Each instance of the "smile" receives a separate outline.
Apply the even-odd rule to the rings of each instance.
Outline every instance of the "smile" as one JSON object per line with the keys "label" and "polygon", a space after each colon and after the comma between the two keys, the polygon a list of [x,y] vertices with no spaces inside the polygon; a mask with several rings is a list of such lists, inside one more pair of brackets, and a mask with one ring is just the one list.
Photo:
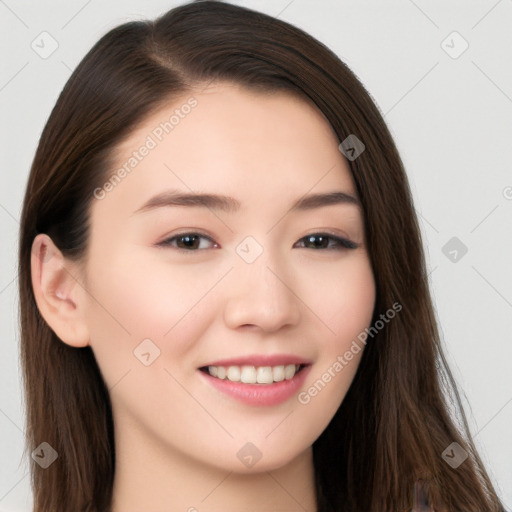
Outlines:
{"label": "smile", "polygon": [[296,395],[303,386],[306,378],[312,368],[311,362],[298,357],[284,355],[280,356],[249,356],[235,359],[213,362],[205,366],[198,368],[199,374],[206,384],[212,387],[219,396],[232,398],[239,402],[252,406],[266,407],[273,406],[286,402]]}
{"label": "smile", "polygon": [[256,366],[248,365],[238,366],[234,365],[228,366],[209,366],[201,370],[207,371],[211,376],[221,380],[228,380],[232,382],[239,382],[247,384],[260,384],[267,385],[286,380],[290,380],[301,370],[304,365],[296,364],[290,364],[286,365],[266,366]]}

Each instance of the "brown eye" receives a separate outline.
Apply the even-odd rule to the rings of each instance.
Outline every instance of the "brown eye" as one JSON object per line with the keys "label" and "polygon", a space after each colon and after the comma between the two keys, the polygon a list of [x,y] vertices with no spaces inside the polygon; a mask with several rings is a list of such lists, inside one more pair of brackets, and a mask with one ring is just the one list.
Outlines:
{"label": "brown eye", "polygon": [[[204,246],[206,242],[206,246],[209,242],[215,246],[217,245],[211,238],[203,234],[199,233],[182,233],[169,238],[163,241],[158,244],[160,246],[169,247],[174,247],[178,249],[192,252],[198,250],[203,250],[209,248]],[[206,239],[205,243],[201,242]]]}
{"label": "brown eye", "polygon": [[320,249],[336,250],[351,249],[355,249],[359,245],[349,240],[324,233],[315,233],[302,238],[299,242],[303,242],[303,248]]}

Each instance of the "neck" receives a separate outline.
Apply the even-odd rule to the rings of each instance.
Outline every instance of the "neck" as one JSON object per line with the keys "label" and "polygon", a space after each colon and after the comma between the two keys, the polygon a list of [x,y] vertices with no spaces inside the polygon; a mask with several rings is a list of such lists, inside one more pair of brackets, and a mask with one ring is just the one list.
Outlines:
{"label": "neck", "polygon": [[258,510],[285,510],[289,512],[316,512],[313,460],[311,447],[284,466],[274,470],[248,474],[242,474],[204,464],[168,447],[157,446],[146,440],[139,429],[127,429],[122,432],[116,431],[116,463],[111,512],[138,512],[142,510],[149,512],[175,511],[192,512],[246,512]]}

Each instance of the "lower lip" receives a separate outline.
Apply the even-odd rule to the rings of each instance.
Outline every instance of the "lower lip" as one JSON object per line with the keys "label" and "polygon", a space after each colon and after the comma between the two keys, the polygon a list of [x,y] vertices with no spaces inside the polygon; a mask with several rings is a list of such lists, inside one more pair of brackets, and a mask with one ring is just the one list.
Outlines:
{"label": "lower lip", "polygon": [[273,406],[284,402],[288,400],[297,393],[303,384],[311,366],[309,365],[303,368],[291,379],[271,384],[247,384],[240,382],[234,382],[227,379],[219,379],[210,375],[204,371],[198,370],[203,377],[214,387],[224,393],[246,404],[256,406]]}

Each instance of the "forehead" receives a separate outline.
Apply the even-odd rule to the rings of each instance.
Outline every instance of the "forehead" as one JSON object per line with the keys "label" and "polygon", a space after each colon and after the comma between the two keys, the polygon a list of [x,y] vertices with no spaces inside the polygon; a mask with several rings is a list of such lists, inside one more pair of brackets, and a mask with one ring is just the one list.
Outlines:
{"label": "forehead", "polygon": [[168,188],[228,194],[238,198],[240,202],[249,201],[256,206],[269,206],[269,201],[287,202],[311,191],[318,192],[336,189],[355,194],[353,183],[347,163],[338,148],[339,140],[327,120],[311,101],[283,91],[267,93],[255,92],[232,83],[218,83],[203,90],[196,90],[180,95],[147,117],[114,151],[113,174],[124,168],[123,176],[107,196],[108,200],[137,206],[145,199]]}
{"label": "forehead", "polygon": [[179,146],[182,139],[194,138],[197,145],[212,150],[215,144],[228,136],[232,137],[232,153],[236,150],[235,142],[246,142],[240,149],[248,152],[248,139],[252,139],[255,145],[262,140],[268,144],[272,138],[272,149],[281,144],[298,149],[299,143],[305,141],[315,144],[333,142],[339,144],[338,139],[331,126],[323,114],[310,99],[292,91],[279,91],[257,92],[229,82],[221,82],[202,89],[196,88],[174,98],[144,119],[134,131],[116,149],[116,153],[121,157],[144,141],[149,135],[158,145]]}

